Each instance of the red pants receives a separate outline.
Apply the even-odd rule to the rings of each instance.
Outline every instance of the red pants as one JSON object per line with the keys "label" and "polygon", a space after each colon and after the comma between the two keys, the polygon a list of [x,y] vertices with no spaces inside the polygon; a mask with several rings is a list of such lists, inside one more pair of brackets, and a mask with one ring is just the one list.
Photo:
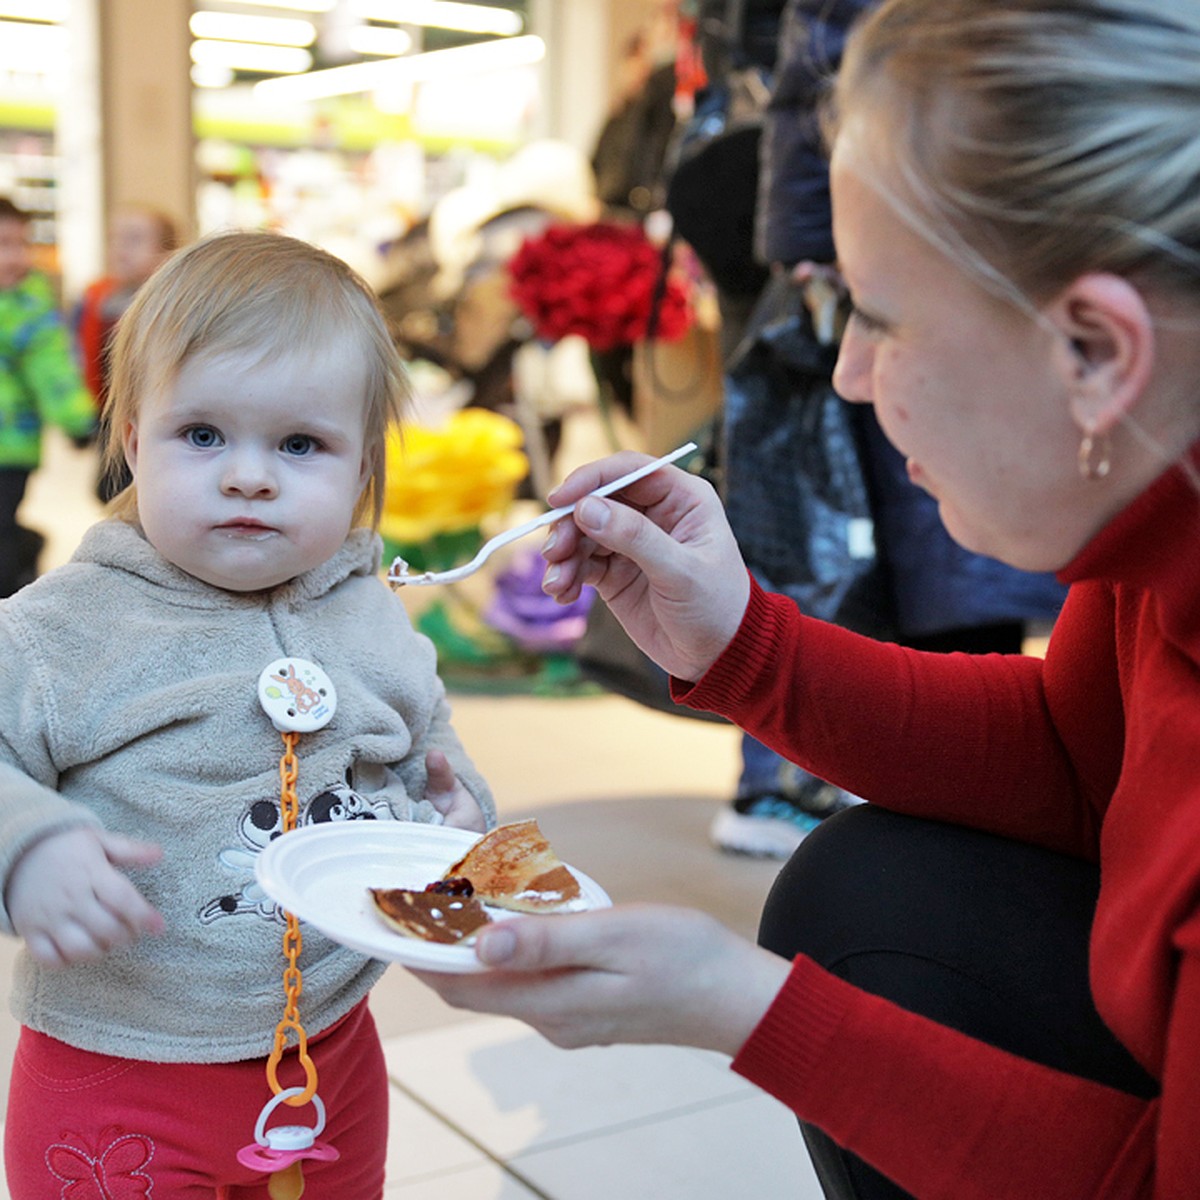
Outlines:
{"label": "red pants", "polygon": [[[15,1056],[5,1131],[5,1170],[12,1200],[267,1200],[267,1177],[239,1165],[236,1151],[254,1141],[255,1124],[265,1103],[272,1098],[263,1059],[223,1064],[161,1064],[118,1058],[77,1049],[23,1028]],[[383,1055],[374,1023],[365,1000],[333,1027],[308,1045],[319,1074],[319,1094],[327,1112],[327,1126],[319,1138],[341,1152],[337,1162],[305,1161],[306,1196],[336,1200],[376,1200],[382,1195],[387,1142],[387,1083]],[[277,1108],[267,1124],[316,1125],[314,1108],[284,1106]],[[305,1079],[292,1054],[286,1055],[277,1075],[283,1087],[302,1086]]]}

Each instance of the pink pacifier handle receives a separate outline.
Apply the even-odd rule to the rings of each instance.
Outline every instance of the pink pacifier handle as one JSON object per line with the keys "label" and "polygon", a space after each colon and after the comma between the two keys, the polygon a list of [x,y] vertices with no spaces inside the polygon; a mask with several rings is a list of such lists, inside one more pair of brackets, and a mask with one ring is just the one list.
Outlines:
{"label": "pink pacifier handle", "polygon": [[279,1105],[294,1096],[303,1094],[305,1088],[293,1087],[279,1092],[262,1108],[255,1129],[255,1141],[239,1150],[236,1157],[243,1166],[268,1173],[284,1169],[301,1160],[336,1161],[340,1153],[330,1145],[316,1140],[325,1127],[325,1111],[323,1103],[315,1092],[311,1101],[317,1113],[317,1125],[312,1128],[294,1125],[278,1126],[270,1130],[266,1130],[266,1120]]}
{"label": "pink pacifier handle", "polygon": [[329,1144],[315,1141],[309,1148],[301,1150],[283,1151],[260,1147],[253,1143],[244,1147],[238,1151],[236,1156],[240,1164],[248,1168],[266,1173],[271,1173],[282,1170],[301,1160],[310,1160],[330,1162],[339,1159],[339,1152]]}

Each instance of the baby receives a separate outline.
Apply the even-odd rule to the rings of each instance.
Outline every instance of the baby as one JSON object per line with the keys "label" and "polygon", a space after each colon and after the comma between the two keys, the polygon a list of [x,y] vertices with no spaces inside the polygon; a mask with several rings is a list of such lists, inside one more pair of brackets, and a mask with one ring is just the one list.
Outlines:
{"label": "baby", "polygon": [[[58,1194],[60,1181],[122,1171],[149,1195],[263,1197],[264,1176],[237,1163],[269,1092],[263,1070],[284,1005],[281,913],[254,882],[254,858],[280,830],[280,733],[259,701],[259,677],[275,663],[284,681],[316,664],[337,692],[333,719],[297,742],[299,822],[405,819],[483,830],[495,822],[493,799],[454,735],[433,649],[379,576],[385,436],[407,394],[402,364],[370,291],[345,264],[310,245],[273,234],[230,233],[206,239],[173,256],[143,287],[120,324],[113,355],[108,460],[127,459],[134,480],[68,563],[0,605],[0,855],[5,927],[23,939],[12,1006],[21,1023],[5,1132],[7,1181],[13,1200]],[[380,1196],[386,1143],[387,1079],[365,996],[385,967],[304,930],[302,1013],[337,1162],[305,1164],[321,1195]],[[304,1083],[290,1052],[279,1073],[283,1087]]]}

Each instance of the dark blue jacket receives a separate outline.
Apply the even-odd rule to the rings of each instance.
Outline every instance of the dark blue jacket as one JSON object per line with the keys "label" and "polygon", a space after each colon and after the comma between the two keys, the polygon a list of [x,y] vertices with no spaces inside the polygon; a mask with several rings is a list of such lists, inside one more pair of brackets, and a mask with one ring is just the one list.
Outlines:
{"label": "dark blue jacket", "polygon": [[[756,249],[765,263],[834,262],[827,158],[818,127],[818,105],[839,65],[848,29],[859,16],[875,7],[878,0],[789,0],[781,18],[772,97],[765,115],[760,152],[759,200],[756,216]],[[915,637],[992,623],[1054,618],[1066,591],[1051,575],[1030,574],[967,551],[952,540],[942,524],[935,500],[909,480],[903,459],[887,441],[872,414],[865,421],[865,463],[873,488],[877,540],[891,568],[900,634]]]}
{"label": "dark blue jacket", "polygon": [[832,262],[834,258],[831,227],[827,161],[818,126],[817,113],[820,101],[840,62],[847,31],[856,18],[876,5],[877,0],[789,0],[780,20],[772,97],[764,116],[760,159],[757,252],[763,263]]}

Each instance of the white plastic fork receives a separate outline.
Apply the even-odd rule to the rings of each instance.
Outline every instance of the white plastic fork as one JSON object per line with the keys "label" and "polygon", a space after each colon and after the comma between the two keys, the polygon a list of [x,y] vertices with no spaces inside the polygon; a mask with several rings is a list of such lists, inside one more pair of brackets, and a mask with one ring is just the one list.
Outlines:
{"label": "white plastic fork", "polygon": [[532,520],[503,532],[486,542],[471,561],[458,567],[442,571],[411,574],[407,562],[398,556],[389,569],[387,581],[392,587],[432,585],[455,582],[466,578],[476,571],[500,548],[571,514],[579,502],[591,496],[603,497],[615,493],[697,448],[695,442],[688,442],[671,452],[597,488],[573,504],[553,509]]}

